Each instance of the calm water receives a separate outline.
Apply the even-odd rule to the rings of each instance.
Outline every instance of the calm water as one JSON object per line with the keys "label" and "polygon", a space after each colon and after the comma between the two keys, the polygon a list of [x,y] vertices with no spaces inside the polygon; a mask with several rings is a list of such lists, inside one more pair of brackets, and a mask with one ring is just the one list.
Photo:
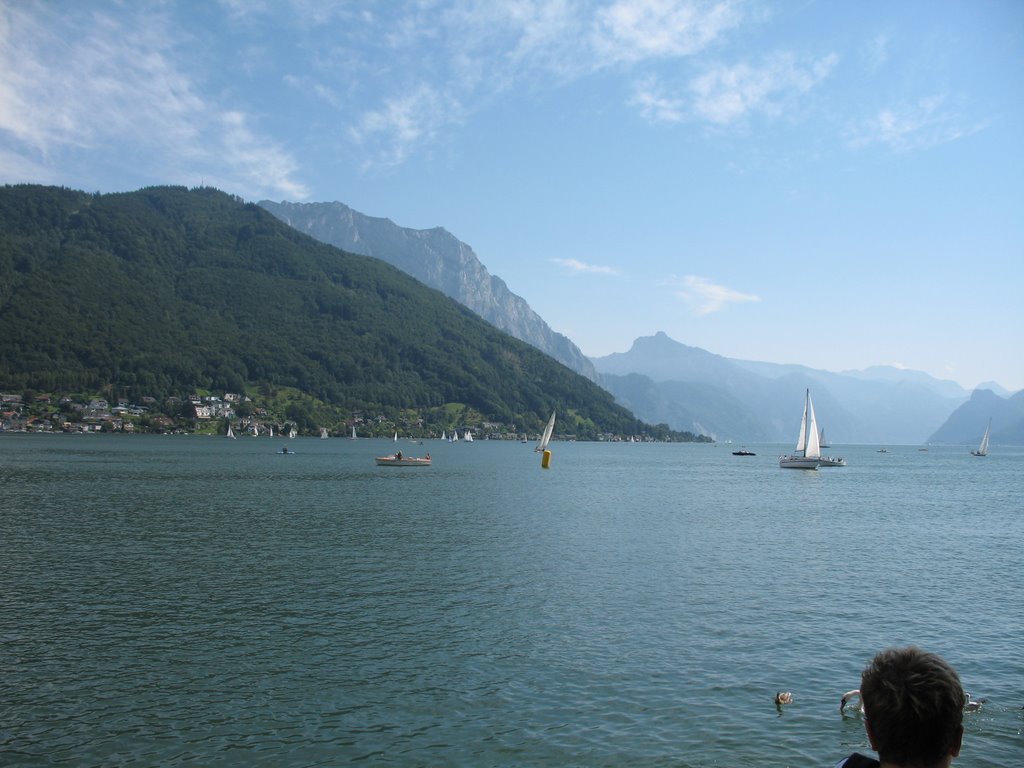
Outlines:
{"label": "calm water", "polygon": [[[969,692],[990,702],[967,719],[960,766],[1016,766],[1024,763],[1024,449],[995,448],[984,460],[968,456],[968,448],[844,448],[850,467],[807,472],[777,469],[778,446],[751,446],[757,457],[734,458],[726,446],[554,443],[552,469],[543,472],[532,446],[498,442],[401,444],[406,453],[432,452],[431,468],[377,468],[371,457],[395,449],[390,442],[304,439],[5,435],[0,440],[0,753],[1,765],[340,765],[355,761],[387,765],[824,766],[866,744],[860,717],[840,717],[837,703],[877,648],[917,642],[954,662]],[[780,713],[771,701],[778,689],[792,690],[796,701]],[[296,455],[276,454],[286,442]]]}

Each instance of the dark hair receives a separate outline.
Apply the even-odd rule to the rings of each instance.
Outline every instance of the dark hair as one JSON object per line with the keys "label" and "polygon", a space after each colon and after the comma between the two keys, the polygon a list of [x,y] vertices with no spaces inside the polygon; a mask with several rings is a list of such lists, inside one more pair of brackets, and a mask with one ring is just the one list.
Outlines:
{"label": "dark hair", "polygon": [[966,698],[956,671],[939,656],[912,646],[905,648],[884,650],[877,654],[862,674],[861,693],[867,725],[881,760],[907,766],[931,766],[947,755],[959,736]]}

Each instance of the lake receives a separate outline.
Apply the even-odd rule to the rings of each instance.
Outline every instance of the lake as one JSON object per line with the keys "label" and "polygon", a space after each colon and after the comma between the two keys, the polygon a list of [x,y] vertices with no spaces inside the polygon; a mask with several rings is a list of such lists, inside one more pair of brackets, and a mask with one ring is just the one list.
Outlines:
{"label": "lake", "polygon": [[[531,445],[498,441],[398,443],[406,454],[432,453],[433,467],[375,467],[373,456],[395,451],[395,442],[377,440],[4,434],[0,444],[0,765],[111,765],[322,766],[360,762],[384,765],[697,766],[826,766],[867,745],[860,716],[840,716],[839,700],[877,649],[915,643],[954,663],[968,692],[989,702],[967,716],[959,767],[1020,766],[1024,752],[1024,449],[994,446],[985,459],[969,456],[970,447],[832,447],[850,466],[812,471],[779,470],[776,457],[790,446],[746,446],[758,455],[735,458],[729,445],[553,443],[551,468],[543,471]],[[794,702],[778,712],[772,700],[777,690],[793,691]]]}

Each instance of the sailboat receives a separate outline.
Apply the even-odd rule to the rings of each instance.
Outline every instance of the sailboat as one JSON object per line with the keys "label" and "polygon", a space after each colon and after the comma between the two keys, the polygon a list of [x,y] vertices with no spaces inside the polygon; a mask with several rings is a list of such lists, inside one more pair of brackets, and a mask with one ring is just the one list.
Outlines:
{"label": "sailboat", "polygon": [[808,388],[805,395],[805,404],[796,448],[793,454],[780,457],[779,462],[780,468],[817,469],[820,456],[819,435],[812,401]]}
{"label": "sailboat", "polygon": [[326,427],[320,427],[320,438],[323,439],[327,439],[328,437],[328,432]]}
{"label": "sailboat", "polygon": [[269,425],[269,437],[273,439],[274,435],[273,425]]}
{"label": "sailboat", "polygon": [[535,452],[542,452],[547,450],[554,428],[555,418],[555,412],[553,412],[543,432],[540,440],[538,444],[535,448]]}
{"label": "sailboat", "polygon": [[357,438],[355,425],[352,426],[351,434],[351,438],[352,440],[356,440]]}
{"label": "sailboat", "polygon": [[447,441],[447,435],[446,430],[443,430],[442,433],[441,440],[443,441]]}
{"label": "sailboat", "polygon": [[468,442],[472,442],[474,439],[469,429],[467,429],[464,433],[464,441]]}
{"label": "sailboat", "polygon": [[971,452],[972,455],[982,457],[986,456],[988,452],[989,439],[991,423],[991,419],[990,419],[978,449]]}
{"label": "sailboat", "polygon": [[288,436],[289,438],[293,439],[297,436],[297,432],[296,428],[293,424],[290,428]]}
{"label": "sailboat", "polygon": [[826,440],[825,435],[824,428],[822,427],[819,433],[819,448],[826,448],[830,447]]}
{"label": "sailboat", "polygon": [[230,422],[227,425],[226,437],[230,439],[237,439],[232,429]]}
{"label": "sailboat", "polygon": [[541,467],[545,469],[549,468],[551,453],[548,447],[553,432],[556,413],[553,411],[549,420],[545,428],[539,443],[535,450],[542,453]]}

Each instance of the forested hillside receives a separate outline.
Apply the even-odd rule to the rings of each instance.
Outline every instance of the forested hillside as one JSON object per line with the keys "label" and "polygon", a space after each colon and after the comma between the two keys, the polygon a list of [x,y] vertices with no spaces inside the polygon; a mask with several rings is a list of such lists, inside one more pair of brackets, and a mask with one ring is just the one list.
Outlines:
{"label": "forested hillside", "polygon": [[558,410],[560,429],[589,438],[603,432],[630,434],[651,431],[614,402],[610,394],[531,347],[500,332],[458,304],[381,261],[340,251],[291,229],[263,209],[213,189],[151,188],[129,193],[95,195],[55,187],[7,186],[0,191],[0,389],[80,392],[115,387],[129,397],[167,397],[201,389],[246,392],[262,385],[290,386],[337,409],[428,409],[461,403],[491,420],[536,431],[553,408]]}

